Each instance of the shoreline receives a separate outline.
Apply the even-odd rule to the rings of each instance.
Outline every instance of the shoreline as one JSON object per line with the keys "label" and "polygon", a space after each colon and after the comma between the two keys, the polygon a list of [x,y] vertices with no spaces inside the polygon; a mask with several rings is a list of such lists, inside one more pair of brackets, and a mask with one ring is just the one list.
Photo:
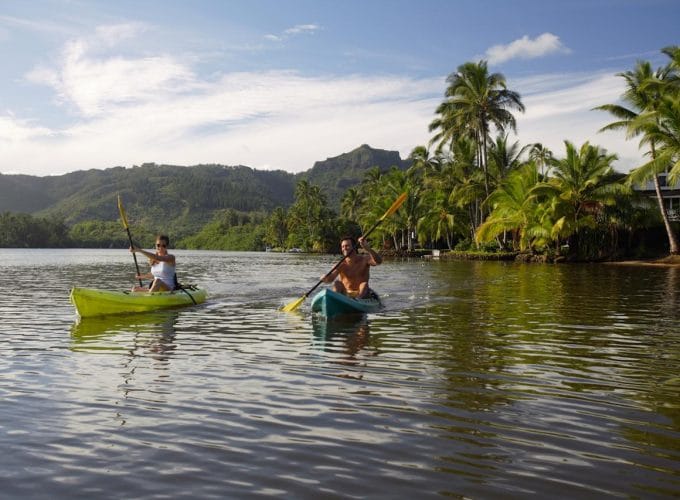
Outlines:
{"label": "shoreline", "polygon": [[[489,254],[473,252],[447,252],[439,255],[433,254],[427,254],[419,256],[426,260],[480,260],[511,261],[527,263],[542,263],[561,264],[572,263],[563,259],[550,261],[545,256],[537,255],[525,255],[511,252],[495,254]],[[581,262],[579,263],[590,263],[611,265],[630,266],[669,267],[680,267],[680,255],[669,255],[661,258],[639,259],[631,259],[612,261],[603,261]],[[398,257],[398,255],[393,255],[393,257]]]}
{"label": "shoreline", "polygon": [[680,256],[674,255],[663,257],[664,258],[645,260],[633,260],[617,261],[606,262],[604,263],[612,265],[635,266],[664,267],[680,267]]}

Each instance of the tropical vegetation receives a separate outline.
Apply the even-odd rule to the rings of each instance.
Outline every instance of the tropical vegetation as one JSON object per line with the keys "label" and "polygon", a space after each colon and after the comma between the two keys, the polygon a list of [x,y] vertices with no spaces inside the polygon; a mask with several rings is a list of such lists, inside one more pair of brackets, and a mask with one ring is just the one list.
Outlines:
{"label": "tropical vegetation", "polygon": [[[618,104],[603,104],[594,110],[607,112],[615,119],[601,133],[625,133],[627,138],[637,139],[647,159],[627,175],[615,172],[616,155],[590,141],[578,145],[566,137],[560,150],[552,151],[541,143],[520,144],[508,135],[516,130],[516,113],[526,110],[519,92],[508,88],[504,75],[490,72],[486,61],[462,63],[448,78],[443,101],[434,111],[430,141],[413,149],[407,161],[364,145],[352,152],[317,164],[307,174],[259,173],[245,167],[203,166],[170,171],[148,164],[133,171],[134,183],[125,176],[127,169],[114,169],[109,179],[131,204],[130,213],[144,213],[135,220],[136,233],[152,236],[169,214],[179,247],[234,250],[291,249],[313,252],[336,251],[341,235],[359,235],[374,223],[403,191],[409,195],[398,211],[382,223],[372,236],[384,250],[415,252],[419,247],[479,253],[495,252],[541,259],[597,260],[639,255],[658,250],[649,236],[661,228],[667,239],[665,253],[678,254],[677,223],[672,221],[663,198],[662,181],[680,182],[680,48],[671,46],[662,50],[669,62],[656,70],[645,60],[620,75],[626,86]],[[0,246],[126,246],[116,215],[91,220],[70,205],[81,199],[74,192],[57,204],[59,210],[32,215],[5,213],[0,216]],[[656,207],[633,188],[649,181],[655,186]],[[80,181],[85,192],[95,191],[95,178],[103,174],[90,172]],[[97,198],[97,210],[113,206],[111,189]],[[71,185],[62,181],[51,188],[53,194]]]}

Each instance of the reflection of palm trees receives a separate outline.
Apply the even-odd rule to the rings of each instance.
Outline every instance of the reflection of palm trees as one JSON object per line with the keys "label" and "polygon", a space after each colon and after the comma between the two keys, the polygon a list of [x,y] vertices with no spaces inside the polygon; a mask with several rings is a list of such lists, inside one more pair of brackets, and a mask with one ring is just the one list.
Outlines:
{"label": "reflection of palm trees", "polygon": [[[674,266],[658,269],[658,282],[662,282],[658,301],[660,302],[659,321],[655,323],[654,328],[645,328],[639,337],[645,354],[638,359],[634,366],[628,367],[628,371],[635,375],[635,386],[628,389],[631,399],[635,400],[641,407],[661,416],[670,423],[658,427],[657,432],[651,432],[647,429],[631,425],[622,426],[622,434],[632,442],[637,443],[646,449],[670,450],[669,443],[677,442],[676,431],[680,426],[680,375],[677,369],[680,364],[680,352],[675,341],[680,324],[679,312],[680,268]],[[669,497],[677,492],[673,491]]]}
{"label": "reflection of palm trees", "polygon": [[676,266],[668,266],[663,296],[663,306],[664,312],[667,317],[673,317],[677,312],[680,305],[678,302],[678,296],[680,288],[680,269]]}

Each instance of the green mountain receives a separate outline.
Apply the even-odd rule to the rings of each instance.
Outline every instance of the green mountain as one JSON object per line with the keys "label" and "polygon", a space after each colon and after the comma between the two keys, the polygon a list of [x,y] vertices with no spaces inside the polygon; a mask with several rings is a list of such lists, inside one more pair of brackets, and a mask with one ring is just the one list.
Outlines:
{"label": "green mountain", "polygon": [[402,169],[409,168],[411,160],[402,160],[398,152],[376,149],[364,144],[351,152],[321,161],[317,161],[309,171],[299,174],[300,178],[305,179],[312,184],[320,186],[328,198],[329,206],[335,210],[339,210],[341,198],[347,189],[358,184],[363,180],[366,173],[372,168],[377,167],[383,172],[395,167]]}
{"label": "green mountain", "polygon": [[0,175],[0,212],[26,213],[43,217],[58,217],[70,225],[89,220],[111,221],[119,219],[116,197],[121,194],[130,221],[152,228],[172,228],[174,233],[189,234],[196,232],[220,210],[231,209],[241,212],[253,212],[268,213],[278,206],[287,207],[293,203],[296,182],[303,179],[320,186],[327,195],[331,209],[339,210],[340,198],[346,189],[361,182],[366,171],[376,166],[384,171],[393,166],[404,169],[408,163],[401,160],[398,152],[374,149],[363,145],[353,151],[318,162],[308,171],[296,175],[282,171],[260,171],[244,166],[202,165],[187,167],[183,166],[146,164],[130,168],[116,167],[103,170],[78,171],[59,176]]}

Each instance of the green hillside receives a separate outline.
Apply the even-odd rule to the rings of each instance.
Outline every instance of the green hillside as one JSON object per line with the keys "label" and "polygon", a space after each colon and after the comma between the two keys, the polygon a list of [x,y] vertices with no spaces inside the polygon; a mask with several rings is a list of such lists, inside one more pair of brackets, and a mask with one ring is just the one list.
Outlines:
{"label": "green hillside", "polygon": [[[158,226],[159,222],[205,223],[216,210],[231,208],[241,211],[268,211],[280,205],[288,206],[293,200],[294,176],[283,171],[261,172],[242,166],[233,167],[214,165],[200,165],[192,167],[147,164],[130,169],[118,168],[86,172],[81,182],[75,182],[70,189],[65,185],[50,187],[60,194],[52,195],[60,200],[37,214],[64,217],[68,224],[92,219],[101,220],[114,220],[118,218],[116,195],[120,194],[131,217],[148,226]],[[83,173],[73,173],[63,177],[79,177]]]}
{"label": "green hillside", "polygon": [[198,165],[189,167],[170,165],[145,164],[131,168],[117,167],[101,170],[78,171],[59,176],[0,175],[0,212],[24,213],[39,217],[62,219],[69,227],[84,221],[117,221],[119,217],[116,200],[118,193],[122,196],[130,221],[139,227],[172,232],[177,237],[195,234],[219,212],[228,209],[243,212],[269,213],[279,206],[286,208],[293,203],[296,183],[303,178],[320,186],[328,198],[330,207],[337,211],[343,191],[362,180],[366,171],[377,166],[383,171],[392,166],[405,167],[398,152],[374,149],[364,145],[351,152],[315,163],[313,169],[296,175],[282,171],[261,171],[244,166]]}

